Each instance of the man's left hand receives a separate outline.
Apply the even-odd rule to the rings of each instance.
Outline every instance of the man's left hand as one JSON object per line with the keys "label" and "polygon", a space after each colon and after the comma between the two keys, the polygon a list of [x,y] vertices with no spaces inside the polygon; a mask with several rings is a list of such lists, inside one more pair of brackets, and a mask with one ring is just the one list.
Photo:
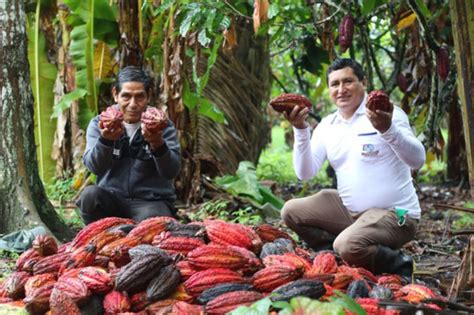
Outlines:
{"label": "man's left hand", "polygon": [[369,120],[372,124],[376,130],[377,130],[381,133],[385,133],[391,126],[392,122],[393,110],[393,105],[392,105],[389,112],[384,111],[377,109],[376,111],[372,111],[368,109],[366,109],[366,114]]}
{"label": "man's left hand", "polygon": [[146,127],[143,123],[141,127],[142,129],[142,133],[145,141],[149,143],[151,147],[152,150],[156,150],[163,145],[164,142],[163,135],[162,131],[152,132],[146,128]]}

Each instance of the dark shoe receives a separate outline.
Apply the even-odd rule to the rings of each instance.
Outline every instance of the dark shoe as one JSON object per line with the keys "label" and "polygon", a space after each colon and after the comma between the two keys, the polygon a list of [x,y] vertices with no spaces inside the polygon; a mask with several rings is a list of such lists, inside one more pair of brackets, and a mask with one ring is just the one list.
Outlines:
{"label": "dark shoe", "polygon": [[[308,247],[316,251],[317,252],[323,250],[333,250],[333,243],[336,237],[336,236],[324,230],[313,227],[311,227],[311,234],[310,232],[311,238],[304,239],[304,240]],[[305,233],[307,237],[308,236],[309,233]]]}
{"label": "dark shoe", "polygon": [[412,282],[413,268],[413,260],[411,256],[404,254],[401,250],[397,249],[392,249],[385,246],[379,245],[373,259],[372,268],[375,275],[385,273],[397,274],[401,276],[404,280],[408,282]]}

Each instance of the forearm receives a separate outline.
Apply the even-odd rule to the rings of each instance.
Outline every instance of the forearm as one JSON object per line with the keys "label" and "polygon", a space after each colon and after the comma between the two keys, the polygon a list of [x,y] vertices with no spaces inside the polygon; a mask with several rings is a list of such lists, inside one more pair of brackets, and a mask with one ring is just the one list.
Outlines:
{"label": "forearm", "polygon": [[423,145],[413,134],[408,125],[402,124],[393,124],[386,132],[381,135],[383,139],[387,142],[398,157],[412,169],[418,169],[422,167],[425,161],[426,157],[425,150]]}
{"label": "forearm", "polygon": [[308,180],[315,176],[321,167],[325,159],[318,159],[316,153],[311,142],[310,135],[310,128],[302,129],[298,129],[294,128],[295,140],[293,150],[293,164],[295,172],[298,178],[302,180]]}

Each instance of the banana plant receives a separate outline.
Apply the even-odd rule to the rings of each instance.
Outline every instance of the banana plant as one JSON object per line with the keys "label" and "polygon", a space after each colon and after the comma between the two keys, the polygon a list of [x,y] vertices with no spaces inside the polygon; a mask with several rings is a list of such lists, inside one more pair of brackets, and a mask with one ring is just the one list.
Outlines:
{"label": "banana plant", "polygon": [[55,120],[50,118],[53,112],[54,102],[54,95],[53,90],[57,73],[56,67],[48,61],[45,46],[45,37],[40,31],[40,16],[42,5],[42,1],[38,0],[36,4],[36,10],[34,16],[29,18],[28,25],[28,54],[30,69],[31,82],[35,103],[34,108],[35,118],[35,137],[37,148],[37,156],[40,176],[43,181],[47,182],[54,176],[55,170],[55,162],[51,157],[51,153],[54,140],[55,124]]}
{"label": "banana plant", "polygon": [[73,28],[71,32],[71,43],[69,49],[69,53],[76,70],[75,78],[76,80],[76,89],[67,94],[56,104],[54,114],[58,115],[64,110],[70,107],[72,102],[76,100],[80,100],[80,126],[85,127],[90,119],[98,112],[97,98],[98,92],[98,86],[103,78],[110,72],[111,66],[110,48],[105,44],[108,42],[114,44],[118,35],[118,30],[116,22],[116,9],[108,4],[108,0],[89,0],[85,1],[77,0],[64,0],[64,2],[69,8],[72,11],[68,21]]}

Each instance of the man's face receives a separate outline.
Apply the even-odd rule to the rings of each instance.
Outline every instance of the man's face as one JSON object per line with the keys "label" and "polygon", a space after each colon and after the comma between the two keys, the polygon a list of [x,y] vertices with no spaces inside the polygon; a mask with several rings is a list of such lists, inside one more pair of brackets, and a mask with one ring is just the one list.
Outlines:
{"label": "man's face", "polygon": [[135,123],[141,120],[141,114],[146,110],[149,100],[148,94],[145,90],[143,82],[132,82],[127,82],[122,84],[122,88],[120,92],[113,88],[112,92],[116,102],[119,106],[124,116],[124,121],[128,123]]}
{"label": "man's face", "polygon": [[342,69],[331,72],[328,76],[328,82],[330,97],[339,109],[344,118],[351,118],[364,98],[365,90],[365,83],[359,80],[350,66]]}

